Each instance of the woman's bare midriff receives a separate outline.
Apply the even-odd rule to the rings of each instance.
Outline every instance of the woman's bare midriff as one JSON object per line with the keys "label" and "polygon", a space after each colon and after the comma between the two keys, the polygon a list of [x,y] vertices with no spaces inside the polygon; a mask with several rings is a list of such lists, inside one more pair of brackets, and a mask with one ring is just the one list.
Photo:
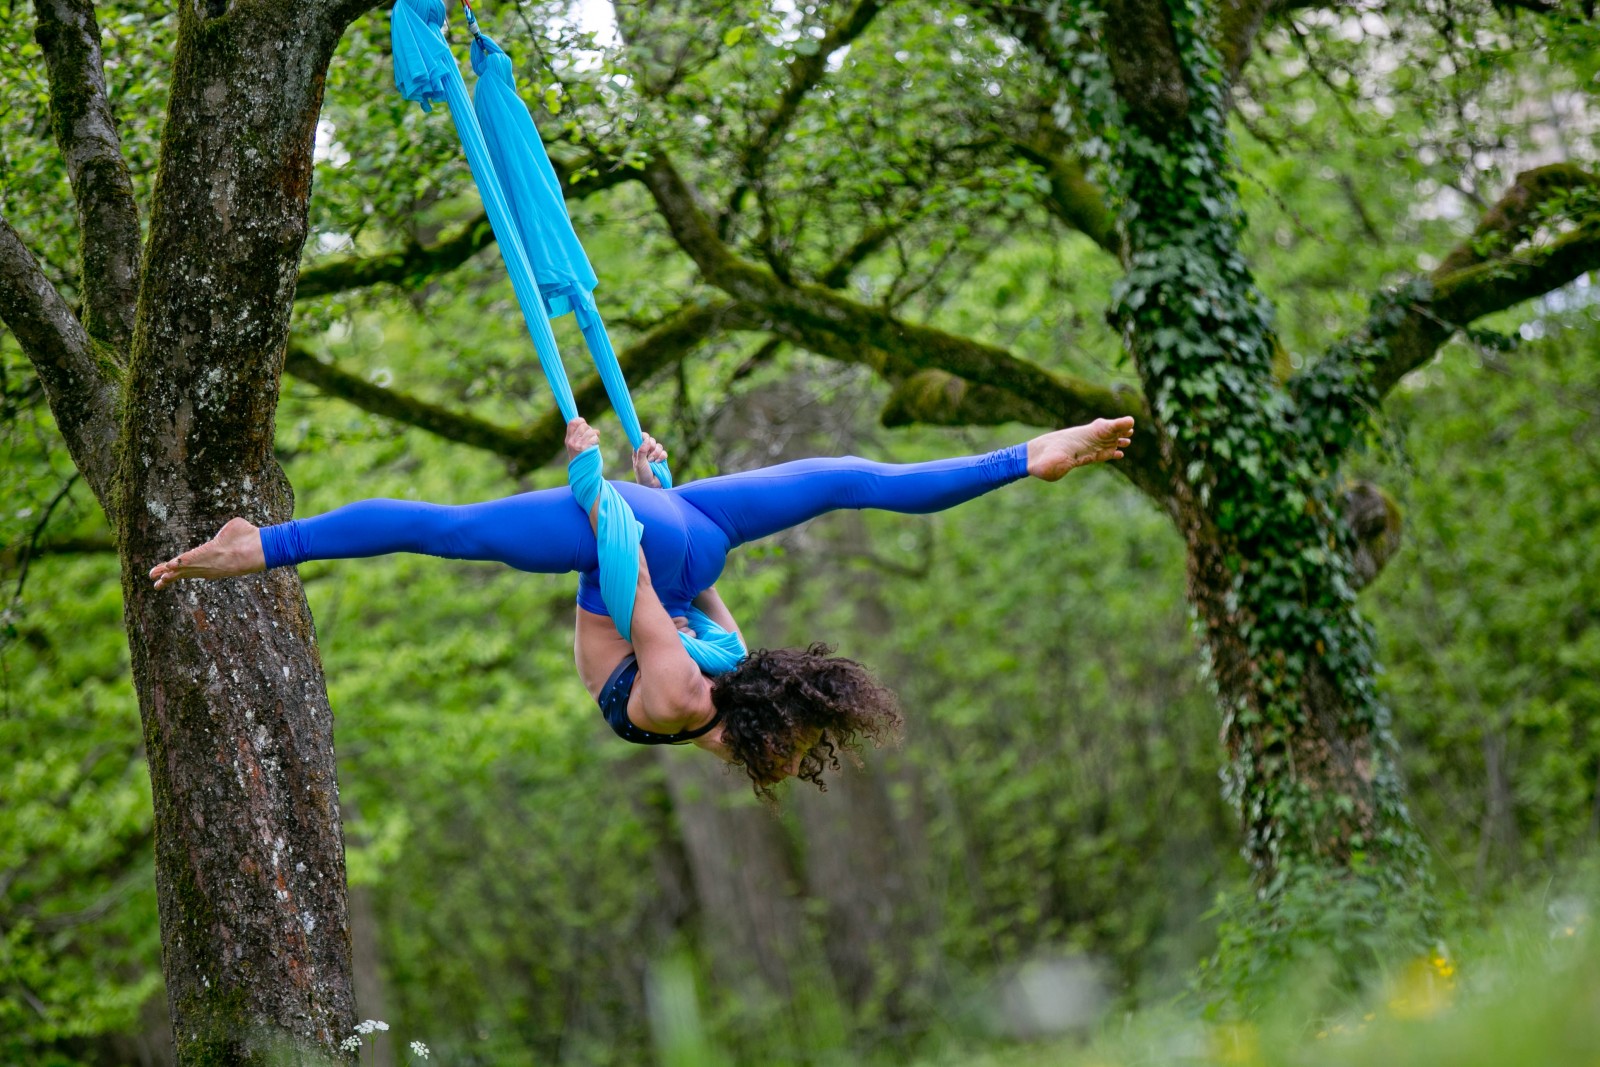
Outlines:
{"label": "woman's bare midriff", "polygon": [[[610,616],[595,614],[579,606],[576,610],[575,639],[575,660],[580,679],[591,697],[596,700],[618,665],[633,651],[632,645],[618,634]],[[687,720],[669,729],[659,719],[648,715],[642,704],[644,686],[635,684],[628,703],[629,718],[640,728],[657,732],[673,732],[694,727],[699,722]],[[672,620],[680,631],[694,635],[686,617],[676,616]],[[698,720],[706,716],[694,716]]]}

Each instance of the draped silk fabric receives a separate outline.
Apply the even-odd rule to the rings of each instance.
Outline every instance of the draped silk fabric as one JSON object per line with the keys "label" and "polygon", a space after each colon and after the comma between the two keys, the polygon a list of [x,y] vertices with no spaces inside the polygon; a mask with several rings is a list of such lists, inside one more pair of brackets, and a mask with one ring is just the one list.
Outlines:
{"label": "draped silk fabric", "polygon": [[[532,119],[517,93],[511,59],[491,38],[475,32],[471,55],[473,69],[480,77],[471,103],[457,61],[442,33],[446,12],[441,0],[397,0],[392,11],[391,34],[396,86],[404,96],[431,111],[432,102],[446,102],[466,154],[543,371],[563,418],[569,422],[579,414],[548,319],[573,312],[612,404],[633,448],[641,446],[642,430],[621,369],[592,296],[598,280],[567,215],[562,189]],[[569,480],[578,506],[596,511],[602,597],[620,635],[630,640],[643,528],[619,493],[604,479],[599,447],[592,447],[569,461]],[[747,653],[739,638],[691,607],[688,619],[697,636],[680,635],[687,651],[706,674],[731,671]],[[671,472],[663,462],[650,464],[663,487],[671,486]]]}

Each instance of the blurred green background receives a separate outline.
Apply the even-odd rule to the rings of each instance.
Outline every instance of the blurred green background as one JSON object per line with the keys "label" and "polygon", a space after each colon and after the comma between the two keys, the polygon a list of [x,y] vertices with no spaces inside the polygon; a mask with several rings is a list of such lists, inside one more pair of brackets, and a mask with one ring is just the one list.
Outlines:
{"label": "blurred green background", "polygon": [[[572,580],[414,556],[302,567],[335,708],[360,1012],[392,1026],[368,1055],[393,1064],[416,1038],[449,1064],[1600,1063],[1600,967],[1589,868],[1600,817],[1600,304],[1588,279],[1500,317],[1508,348],[1459,339],[1397,389],[1355,470],[1389,491],[1404,513],[1404,547],[1362,601],[1377,628],[1411,807],[1430,849],[1444,938],[1427,958],[1383,958],[1361,988],[1332,987],[1309,950],[1291,981],[1227,1007],[1209,972],[1219,916],[1250,891],[1234,818],[1220,798],[1218,724],[1185,614],[1182,542],[1145,497],[1104,471],[1017,486],[937,517],[836,514],[737,555],[718,587],[756,644],[825,640],[876,669],[904,700],[907,739],[839,775],[825,795],[790,787],[775,812],[699,753],[615,744],[571,670]],[[70,465],[16,342],[1,333],[0,578],[0,1063],[166,1063],[168,1052],[151,863],[150,801],[109,533]],[[1439,262],[1520,168],[1599,152],[1594,21],[1404,4],[1306,12],[1268,30],[1234,105],[1248,250],[1295,364],[1361,321],[1371,292]],[[895,218],[907,229],[850,275],[852,294],[1100,382],[1133,380],[1103,315],[1117,263],[1044,207],[1037,172],[960,144],[1011,135],[1055,93],[1011,41],[964,7],[893,5],[832,69],[774,156],[769,187],[777,241],[796,262],[823,262],[836,232],[865,218]],[[596,5],[527,4],[483,9],[519,45],[524,87],[556,141],[669,139],[713,181],[737,132],[771,103],[785,64],[838,15],[834,5],[682,4],[622,8],[635,56]],[[887,388],[868,370],[728,330],[635,390],[645,425],[670,447],[680,479],[821,453],[915,461],[1013,443],[1030,429],[882,429]],[[511,427],[533,423],[549,406],[493,251],[440,278],[301,302],[296,339],[361,378]],[[357,23],[330,75],[307,265],[439,238],[477,210],[448,129],[391,93],[381,11]],[[458,504],[559,483],[558,468],[514,477],[500,459],[372,415],[286,377],[277,444],[302,516],[375,495]],[[602,278],[601,304],[622,344],[700,290],[639,189],[625,184],[570,205]],[[23,3],[5,26],[4,206],[48,261],[73,263],[70,203],[41,115],[43,87]],[[171,11],[133,3],[103,10],[113,92],[142,196],[152,177]]]}

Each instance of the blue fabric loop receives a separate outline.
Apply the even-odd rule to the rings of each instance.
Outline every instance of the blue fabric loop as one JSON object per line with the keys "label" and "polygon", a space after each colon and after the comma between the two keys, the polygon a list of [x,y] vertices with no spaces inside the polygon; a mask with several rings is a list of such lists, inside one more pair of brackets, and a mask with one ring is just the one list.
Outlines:
{"label": "blue fabric loop", "polygon": [[[576,500],[586,513],[599,505],[596,515],[596,536],[600,567],[601,595],[621,637],[632,641],[632,621],[639,571],[639,548],[644,528],[620,494],[604,477],[599,447],[593,445],[568,462],[569,483]],[[692,604],[685,613],[695,637],[679,631],[678,635],[686,651],[705,674],[718,675],[732,670],[747,656],[747,650],[737,633],[724,629]]]}
{"label": "blue fabric loop", "polygon": [[599,446],[591,446],[569,461],[568,474],[573,495],[586,514],[595,508],[597,497],[596,532],[601,594],[619,634],[625,639],[632,641],[632,619],[639,575],[638,552],[644,529],[619,493],[603,476]]}
{"label": "blue fabric loop", "polygon": [[[524,245],[495,172],[489,151],[477,122],[460,71],[441,31],[442,7],[439,0],[397,0],[392,21],[392,40],[396,54],[396,81],[403,94],[426,105],[429,100],[446,100],[502,254],[520,307],[544,373],[564,420],[577,418],[576,406]],[[436,11],[441,14],[439,21],[428,21]]]}
{"label": "blue fabric loop", "polygon": [[[576,405],[548,318],[574,311],[602,381],[634,450],[642,445],[642,431],[622,371],[591,295],[598,281],[569,220],[559,182],[528,110],[517,95],[510,58],[487,35],[474,36],[471,63],[480,76],[474,103],[469,103],[457,62],[443,36],[444,8],[441,0],[396,0],[391,25],[396,85],[404,96],[428,109],[439,99],[448,104],[542,368],[564,420],[577,418]],[[584,513],[595,507],[602,597],[620,635],[630,640],[643,529],[620,494],[606,482],[597,446],[569,462],[569,484]],[[715,675],[731,670],[748,654],[736,634],[721,628],[696,608],[688,611],[695,638],[679,632],[686,649],[703,671]],[[671,473],[664,462],[650,465],[663,487],[671,487]]]}
{"label": "blue fabric loop", "polygon": [[534,271],[550,318],[574,311],[574,301],[587,298],[599,282],[567,216],[562,189],[530,114],[516,92],[511,60],[490,37],[481,34],[471,44],[472,67],[480,75],[474,90],[474,108]]}

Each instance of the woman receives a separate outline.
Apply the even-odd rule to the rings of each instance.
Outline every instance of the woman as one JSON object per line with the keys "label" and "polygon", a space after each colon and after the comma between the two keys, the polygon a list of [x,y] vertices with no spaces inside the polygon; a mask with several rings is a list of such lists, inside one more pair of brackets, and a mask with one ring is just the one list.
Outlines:
{"label": "woman", "polygon": [[[893,696],[857,662],[833,655],[826,646],[755,651],[730,673],[711,678],[702,674],[677,637],[690,604],[728,631],[739,631],[713,585],[732,548],[834,510],[868,508],[923,514],[954,506],[1028,475],[1054,482],[1076,467],[1121,457],[1133,434],[1134,419],[1125,417],[1057,431],[987,455],[900,466],[846,458],[804,460],[662,490],[648,466],[667,454],[648,434],[632,459],[639,485],[616,484],[644,528],[631,644],[618,635],[600,598],[594,524],[564,487],[479,504],[450,506],[391,500],[363,500],[320,516],[262,528],[232,518],[214,539],[151,569],[157,589],[181,579],[232,577],[317,559],[354,558],[406,551],[459,559],[492,560],[531,572],[580,573],[574,658],[581,679],[618,736],[638,744],[693,743],[746,770],[759,794],[791,775],[820,785],[823,768],[837,765],[838,748],[855,749],[863,736],[882,742],[903,723]],[[566,443],[570,458],[599,443],[598,433],[580,418],[568,425]]]}

